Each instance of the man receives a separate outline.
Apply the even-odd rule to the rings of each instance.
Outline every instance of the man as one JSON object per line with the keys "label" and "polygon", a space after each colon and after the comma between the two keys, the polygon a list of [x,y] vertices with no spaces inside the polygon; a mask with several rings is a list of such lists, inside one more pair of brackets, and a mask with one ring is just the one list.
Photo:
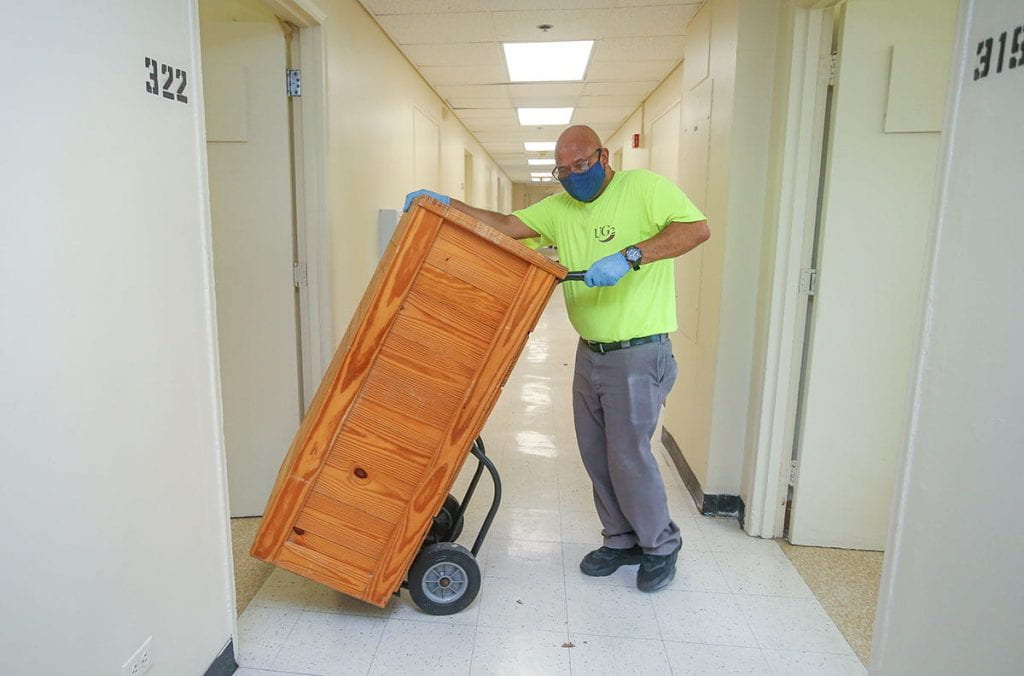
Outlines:
{"label": "man", "polygon": [[681,541],[680,531],[669,515],[663,481],[650,448],[660,410],[678,372],[667,335],[676,330],[674,271],[671,259],[695,248],[710,237],[704,216],[672,182],[647,170],[612,171],[607,150],[590,127],[574,126],[563,131],[556,144],[554,174],[566,191],[509,215],[479,209],[423,189],[407,196],[406,210],[417,195],[428,194],[518,240],[542,236],[556,244],[562,264],[572,269],[588,268],[583,285],[563,284],[569,318],[581,338],[576,357],[573,387],[574,419],[580,453],[593,485],[595,505],[603,527],[604,546],[587,554],[580,563],[581,571],[590,576],[608,576],[624,565],[638,565],[637,588],[649,592],[664,588],[672,581]]}

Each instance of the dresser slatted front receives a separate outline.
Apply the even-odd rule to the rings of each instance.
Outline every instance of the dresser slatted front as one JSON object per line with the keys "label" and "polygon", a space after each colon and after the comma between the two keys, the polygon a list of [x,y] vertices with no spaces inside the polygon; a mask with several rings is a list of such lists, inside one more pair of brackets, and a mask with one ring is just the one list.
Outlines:
{"label": "dresser slatted front", "polygon": [[475,439],[480,432],[522,348],[565,269],[463,213],[422,197],[402,219],[283,463],[252,550],[251,555],[381,607],[400,586]]}

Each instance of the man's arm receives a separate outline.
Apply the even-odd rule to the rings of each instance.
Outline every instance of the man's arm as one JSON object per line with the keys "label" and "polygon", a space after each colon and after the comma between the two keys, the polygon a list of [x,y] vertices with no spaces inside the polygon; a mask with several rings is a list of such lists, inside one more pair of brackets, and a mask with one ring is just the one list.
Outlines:
{"label": "man's arm", "polygon": [[496,212],[470,206],[459,200],[451,198],[451,206],[467,214],[510,237],[517,239],[525,239],[539,236],[539,234],[527,226],[514,215],[507,215]]}
{"label": "man's arm", "polygon": [[674,222],[669,224],[659,233],[653,237],[635,244],[643,253],[641,265],[664,259],[677,257],[690,251],[709,239],[710,233],[706,220],[690,222]]}

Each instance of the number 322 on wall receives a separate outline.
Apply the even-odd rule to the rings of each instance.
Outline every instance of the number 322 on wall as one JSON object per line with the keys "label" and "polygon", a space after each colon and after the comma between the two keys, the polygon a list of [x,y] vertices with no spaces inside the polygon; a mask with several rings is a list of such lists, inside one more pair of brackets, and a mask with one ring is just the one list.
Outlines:
{"label": "number 322 on wall", "polygon": [[[189,99],[185,93],[187,86],[187,71],[168,65],[159,63],[156,59],[145,57],[145,65],[149,75],[146,84],[146,91],[151,94],[161,96],[166,99],[187,104]],[[159,79],[163,78],[162,87]],[[177,90],[173,89],[177,83]]]}
{"label": "number 322 on wall", "polygon": [[[996,38],[989,37],[978,42],[976,54],[978,61],[973,73],[973,78],[975,81],[989,76],[993,63],[993,54],[995,41],[998,40],[997,57],[995,63],[995,73],[1002,73],[1004,68],[1004,60],[1007,49],[1008,31],[1004,31]],[[1010,45],[1010,55],[1007,61],[1008,69],[1024,68],[1024,26],[1017,26],[1012,31],[1012,41]]]}

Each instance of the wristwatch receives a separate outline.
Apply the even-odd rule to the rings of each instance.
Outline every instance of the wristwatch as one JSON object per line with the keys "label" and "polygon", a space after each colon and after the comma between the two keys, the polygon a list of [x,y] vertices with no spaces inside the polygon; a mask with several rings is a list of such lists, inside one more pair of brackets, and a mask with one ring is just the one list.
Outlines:
{"label": "wristwatch", "polygon": [[643,255],[643,251],[636,246],[629,246],[622,252],[627,261],[631,266],[634,271],[639,270]]}

